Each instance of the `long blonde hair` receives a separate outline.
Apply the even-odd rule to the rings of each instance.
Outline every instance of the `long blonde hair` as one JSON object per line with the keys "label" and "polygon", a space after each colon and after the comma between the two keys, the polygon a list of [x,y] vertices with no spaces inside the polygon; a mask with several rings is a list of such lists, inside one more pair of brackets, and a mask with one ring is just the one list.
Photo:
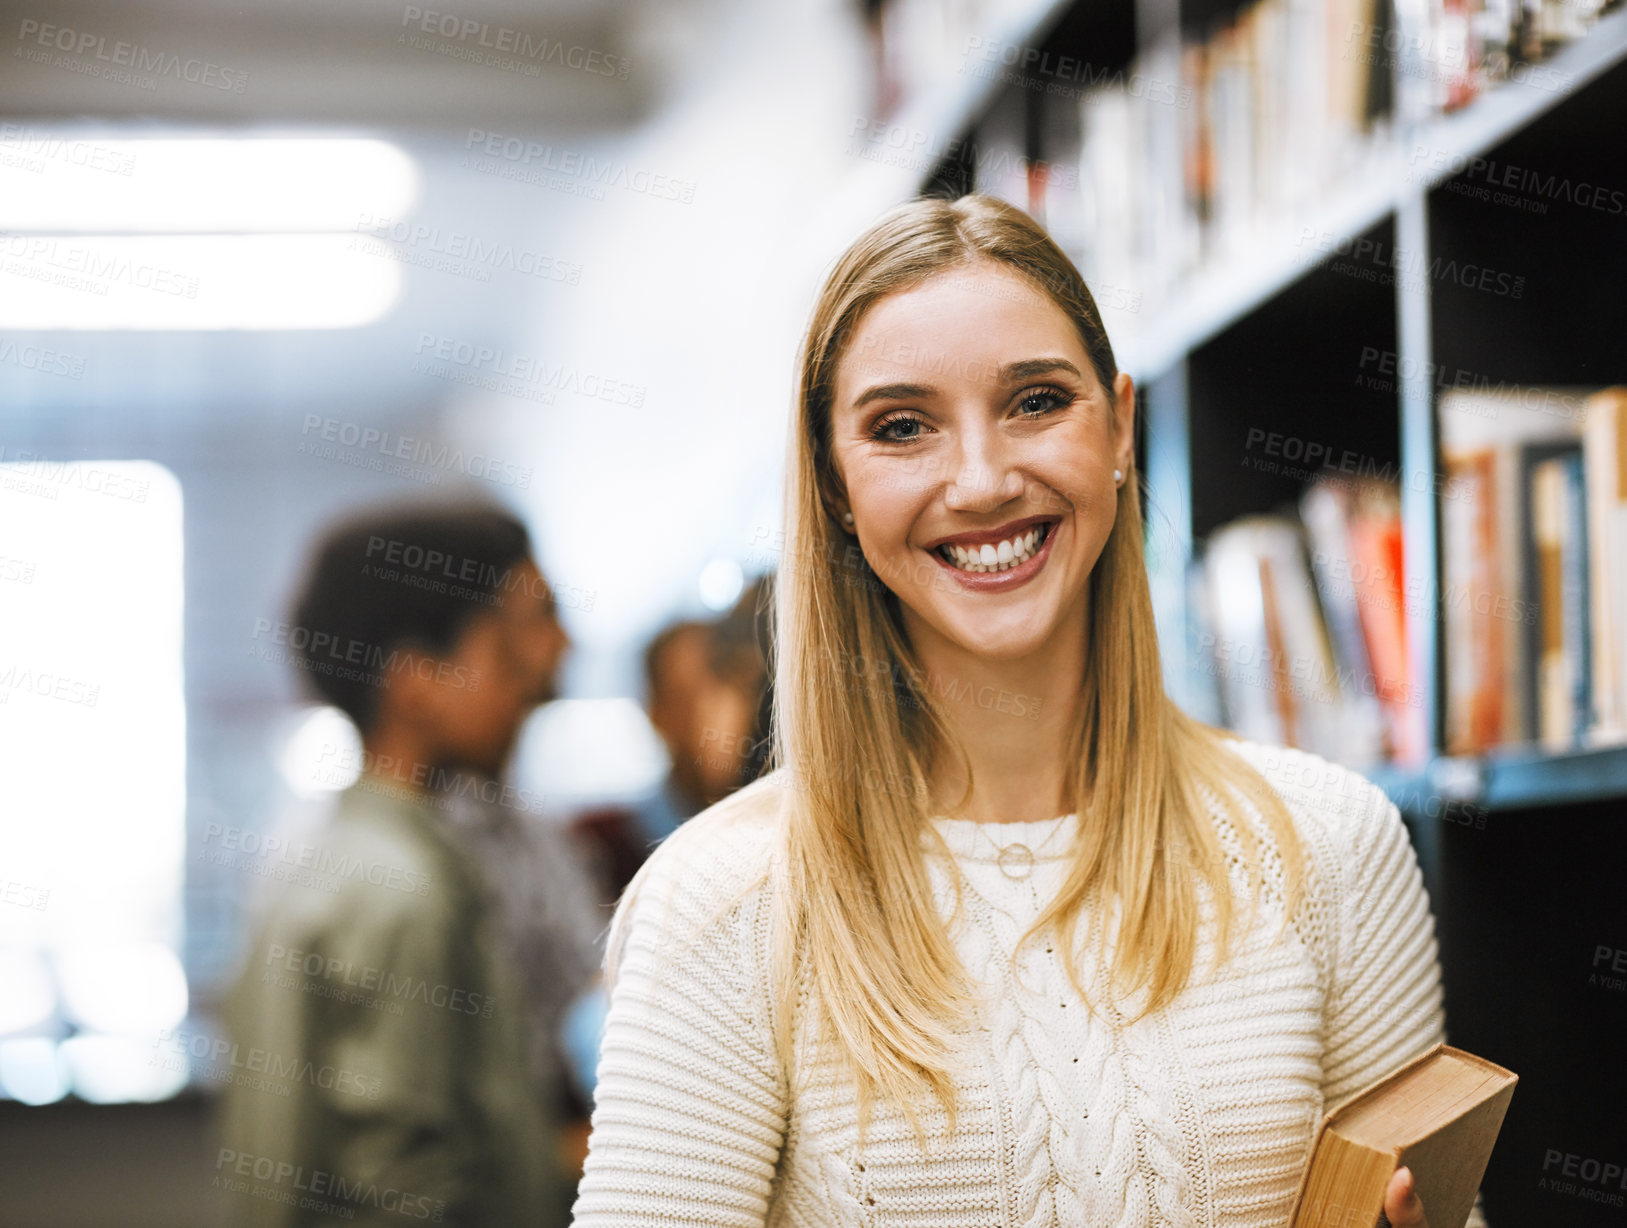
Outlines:
{"label": "long blonde hair", "polygon": [[[939,1097],[954,1131],[954,1032],[975,990],[935,903],[921,842],[929,825],[927,773],[936,751],[957,752],[949,730],[934,708],[898,616],[897,599],[854,548],[825,501],[840,486],[829,453],[832,398],[838,364],[860,318],[878,300],[947,270],[992,259],[1028,277],[1074,321],[1110,403],[1117,368],[1093,298],[1071,262],[1030,218],[999,200],[974,195],[955,200],[918,200],[893,210],[859,238],[838,261],[819,294],[803,346],[788,458],[783,562],[776,585],[773,759],[787,781],[772,874],[776,1042],[786,1069],[794,1068],[792,1019],[802,991],[824,1012],[857,1083],[861,1135],[876,1097],[898,1104],[925,1145],[914,1097],[924,1089]],[[1088,661],[1072,743],[1076,748],[1070,786],[1080,833],[1065,883],[1022,940],[1055,933],[1069,979],[1088,1002],[1073,946],[1088,893],[1119,903],[1121,922],[1106,987],[1120,999],[1145,989],[1145,1012],[1168,1004],[1192,976],[1201,922],[1200,882],[1215,901],[1221,956],[1232,941],[1233,895],[1225,853],[1210,818],[1218,805],[1234,822],[1257,903],[1267,849],[1250,832],[1245,809],[1252,802],[1270,829],[1281,865],[1285,924],[1301,898],[1302,859],[1290,815],[1262,776],[1221,743],[1226,735],[1183,714],[1163,690],[1133,466],[1117,497],[1116,521],[1089,583]]]}

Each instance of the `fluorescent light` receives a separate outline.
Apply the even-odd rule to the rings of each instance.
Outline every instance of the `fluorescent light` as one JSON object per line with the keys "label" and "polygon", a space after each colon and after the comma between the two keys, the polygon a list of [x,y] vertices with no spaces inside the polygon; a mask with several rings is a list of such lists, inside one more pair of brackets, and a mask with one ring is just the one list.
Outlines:
{"label": "fluorescent light", "polygon": [[13,1098],[29,1105],[49,1104],[62,1099],[68,1092],[63,1060],[58,1055],[56,1042],[48,1038],[22,1038],[0,1041],[0,1089]]}
{"label": "fluorescent light", "polygon": [[366,247],[355,247],[355,234],[169,235],[56,235],[0,236],[0,328],[31,330],[218,330],[335,329],[361,326],[381,318],[398,297],[403,279],[397,264]]}
{"label": "fluorescent light", "polygon": [[78,945],[57,952],[57,968],[65,1013],[72,1022],[93,1031],[145,1035],[176,1026],[185,1018],[188,1007],[188,990],[183,970],[174,951],[167,944],[122,941],[114,931],[98,942]]}
{"label": "fluorescent light", "polygon": [[416,203],[422,179],[413,159],[397,146],[381,140],[344,138],[107,139],[68,130],[7,124],[0,130],[0,229],[90,233],[353,231],[363,217],[398,219]]}
{"label": "fluorescent light", "polygon": [[[161,1054],[152,1044],[132,1037],[83,1034],[62,1041],[59,1047],[60,1061],[66,1068],[72,1089],[77,1096],[91,1103],[152,1102],[173,1096],[184,1088],[189,1076],[189,1064],[185,1055]],[[161,1055],[173,1060],[163,1061],[154,1060]]]}
{"label": "fluorescent light", "polygon": [[39,951],[19,946],[0,947],[0,984],[5,986],[5,993],[0,995],[0,1034],[23,1031],[40,1025],[50,1020],[56,1008],[57,996],[49,968]]}

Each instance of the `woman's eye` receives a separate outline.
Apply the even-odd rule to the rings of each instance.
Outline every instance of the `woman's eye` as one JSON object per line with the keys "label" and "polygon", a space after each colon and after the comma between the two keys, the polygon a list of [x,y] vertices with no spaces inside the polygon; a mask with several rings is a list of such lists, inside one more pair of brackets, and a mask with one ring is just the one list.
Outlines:
{"label": "woman's eye", "polygon": [[921,425],[918,419],[906,416],[900,416],[885,419],[877,423],[872,429],[871,433],[874,438],[891,441],[905,441],[918,437]]}
{"label": "woman's eye", "polygon": [[1066,403],[1070,399],[1059,390],[1039,389],[1024,394],[1018,403],[1019,408],[1024,416],[1038,416],[1051,411]]}

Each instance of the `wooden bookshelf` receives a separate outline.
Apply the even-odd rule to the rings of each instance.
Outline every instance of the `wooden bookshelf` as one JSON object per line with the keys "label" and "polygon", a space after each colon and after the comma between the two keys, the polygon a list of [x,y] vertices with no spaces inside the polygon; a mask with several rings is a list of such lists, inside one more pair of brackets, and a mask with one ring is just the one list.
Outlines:
{"label": "wooden bookshelf", "polygon": [[[1464,109],[1418,123],[1379,125],[1356,172],[1296,216],[1261,224],[1221,258],[1199,266],[1135,319],[1103,311],[1119,362],[1139,383],[1138,454],[1150,502],[1149,567],[1172,694],[1192,675],[1184,569],[1211,531],[1241,514],[1273,512],[1297,498],[1304,478],[1238,467],[1247,429],[1296,430],[1415,475],[1440,473],[1440,372],[1473,372],[1491,381],[1569,387],[1627,383],[1627,336],[1619,289],[1627,284],[1627,217],[1553,205],[1544,212],[1496,207],[1466,193],[1464,165],[1477,158],[1571,174],[1627,191],[1627,8],[1616,8],[1540,63],[1564,88],[1493,84]],[[1627,1027],[1627,994],[1591,986],[1587,958],[1600,948],[1627,947],[1618,868],[1627,861],[1627,744],[1553,752],[1521,744],[1469,759],[1444,754],[1444,625],[1434,596],[1407,605],[1413,678],[1421,679],[1428,754],[1420,766],[1366,769],[1405,812],[1435,909],[1451,1041],[1517,1070],[1523,1078],[1483,1187],[1492,1228],[1521,1223],[1619,1224],[1620,1209],[1547,1193],[1538,1183],[1549,1154],[1627,1156],[1627,1069],[1604,1061]],[[1163,31],[1192,28],[1239,7],[1235,0],[1131,0],[1134,47],[1122,50],[1123,11],[1104,9],[1104,0],[1030,6],[1031,29],[1002,38],[1109,63],[1128,59]],[[1335,245],[1362,239],[1411,252],[1417,260],[1472,261],[1524,277],[1519,297],[1479,293],[1436,277],[1399,278],[1382,287],[1339,272],[1328,253],[1299,241],[1304,227]],[[1008,140],[1015,113],[1030,133],[1042,130],[1043,95],[1005,89],[944,91],[911,113],[933,131],[955,131],[973,148],[986,128]],[[1440,593],[1441,504],[1430,482],[1403,484],[1402,523],[1409,592]],[[983,189],[965,155],[920,177],[917,192]],[[1364,385],[1353,379],[1371,350],[1394,356],[1394,378]],[[1027,157],[1055,156],[1031,139]],[[1108,32],[1092,44],[1093,14]]]}

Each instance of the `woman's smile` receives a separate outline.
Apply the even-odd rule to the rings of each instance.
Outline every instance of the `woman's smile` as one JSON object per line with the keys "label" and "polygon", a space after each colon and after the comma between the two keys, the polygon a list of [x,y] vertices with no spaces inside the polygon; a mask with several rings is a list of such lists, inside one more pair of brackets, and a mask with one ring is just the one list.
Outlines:
{"label": "woman's smile", "polygon": [[954,575],[956,581],[972,593],[1005,591],[1025,585],[1045,567],[1060,518],[1055,516],[1038,516],[1024,519],[990,531],[960,534],[938,541],[927,548],[941,566]]}

